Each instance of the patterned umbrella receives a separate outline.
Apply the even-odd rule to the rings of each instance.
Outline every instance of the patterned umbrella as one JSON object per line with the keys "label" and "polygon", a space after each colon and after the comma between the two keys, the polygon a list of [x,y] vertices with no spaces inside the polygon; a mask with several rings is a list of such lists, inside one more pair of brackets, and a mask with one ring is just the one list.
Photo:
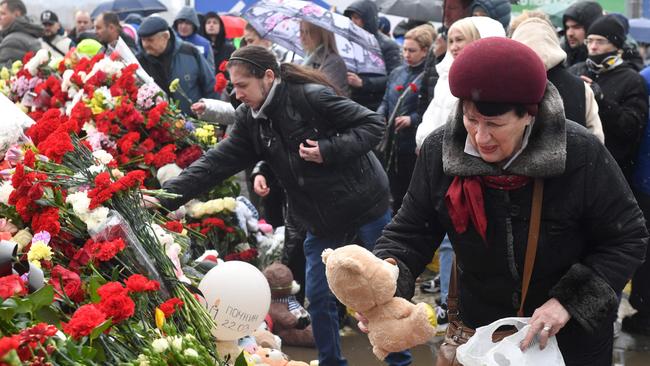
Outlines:
{"label": "patterned umbrella", "polygon": [[339,54],[345,62],[349,71],[357,73],[365,73],[386,74],[385,66],[380,48],[374,35],[357,26],[347,17],[327,10],[308,1],[292,0],[262,0],[247,9],[242,16],[259,32],[262,37],[272,41],[302,56],[305,54],[300,41],[300,21],[304,20],[334,33]]}

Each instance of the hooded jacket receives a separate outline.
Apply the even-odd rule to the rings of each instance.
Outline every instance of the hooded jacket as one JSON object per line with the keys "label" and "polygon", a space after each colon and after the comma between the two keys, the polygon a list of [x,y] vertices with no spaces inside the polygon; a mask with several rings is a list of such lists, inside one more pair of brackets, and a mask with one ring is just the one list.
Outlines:
{"label": "hooded jacket", "polygon": [[[433,99],[424,113],[422,120],[416,132],[416,145],[419,149],[426,137],[433,131],[446,123],[451,113],[454,109],[457,103],[458,98],[452,95],[449,86],[449,72],[454,59],[449,50],[443,59],[436,67],[438,74],[438,80],[433,93]],[[500,22],[487,17],[470,17],[471,22],[476,28],[481,38],[492,37],[505,37],[505,31]]]}
{"label": "hooded jacket", "polygon": [[[208,12],[205,17],[201,26],[201,34],[210,42],[213,53],[214,64],[217,69],[223,61],[229,59],[231,55],[235,50],[235,46],[233,45],[232,41],[226,38],[225,26],[220,16],[214,12]],[[212,18],[217,19],[220,25],[219,28],[219,33],[215,39],[213,39],[206,33],[206,24],[207,20]]]}
{"label": "hooded jacket", "polygon": [[485,10],[490,18],[494,19],[500,22],[504,29],[508,29],[510,23],[511,17],[511,5],[509,0],[474,0],[470,7],[471,9],[471,13],[473,13],[475,9],[479,7]]}
{"label": "hooded jacket", "polygon": [[27,52],[36,52],[41,49],[41,42],[39,38],[43,35],[43,29],[41,25],[33,23],[25,16],[21,16],[16,18],[14,22],[8,27],[0,32],[0,36],[2,40],[0,43],[0,65],[10,67],[13,62],[17,60],[21,60]]}
{"label": "hooded jacket", "polygon": [[[199,34],[201,27],[198,16],[195,9],[193,7],[185,6],[178,13],[174,21],[173,28],[178,36],[184,41],[193,44],[205,58],[213,73],[216,71],[214,56],[210,42],[205,38]],[[181,36],[177,31],[178,23],[181,20],[189,21],[193,26],[193,30],[192,34],[186,37]]]}
{"label": "hooded jacket", "polygon": [[372,110],[376,110],[380,103],[384,94],[388,75],[396,68],[402,64],[401,50],[398,44],[387,36],[378,31],[378,11],[375,3],[369,0],[359,0],[347,7],[344,14],[349,17],[351,13],[355,13],[360,16],[364,24],[363,28],[367,31],[375,36],[380,47],[386,68],[386,75],[368,74],[358,74],[363,81],[362,88],[352,88],[352,99]]}
{"label": "hooded jacket", "polygon": [[[139,44],[142,51],[137,54],[137,58],[143,68],[168,95],[179,101],[181,110],[188,115],[191,113],[190,104],[202,98],[217,98],[218,94],[214,91],[215,75],[199,52],[192,44],[182,41],[179,37],[175,37],[173,31],[169,29],[171,36],[167,48],[162,55],[155,57],[145,52],[140,39]],[[179,79],[180,86],[189,99],[189,101],[178,92],[170,94],[169,85],[175,79]]]}
{"label": "hooded jacket", "polygon": [[559,94],[549,82],[533,126],[528,145],[506,170],[464,152],[467,134],[463,124],[462,109],[458,108],[448,124],[432,133],[421,148],[408,192],[398,213],[386,227],[374,250],[378,258],[395,258],[399,267],[397,296],[412,298],[415,280],[426,267],[446,232],[453,246],[458,267],[459,316],[466,325],[473,328],[487,325],[500,318],[515,316],[518,310],[530,219],[533,184],[509,191],[484,187],[483,194],[487,228],[487,244],[471,223],[463,234],[456,231],[445,203],[445,195],[455,176],[475,176],[513,174],[544,179],[544,185],[540,233],[535,263],[524,307],[524,316],[531,316],[535,310],[551,298],[556,298],[571,315],[571,320],[557,334],[558,344],[567,365],[611,365],[612,326],[618,307],[618,295],[644,258],[648,237],[643,216],[622,174],[603,145],[582,127],[565,119]]}
{"label": "hooded jacket", "polygon": [[604,135],[600,118],[598,114],[598,105],[594,97],[593,91],[581,79],[567,71],[563,64],[566,58],[566,53],[562,49],[554,29],[546,21],[535,18],[531,18],[521,23],[513,33],[512,38],[530,47],[542,60],[547,71],[547,77],[558,90],[562,98],[565,114],[567,118],[588,128],[600,141],[604,143]]}
{"label": "hooded jacket", "polygon": [[[603,15],[603,10],[600,4],[594,1],[580,1],[567,8],[563,16],[562,23],[566,34],[566,23],[567,19],[572,19],[584,27],[585,34],[591,25],[595,20]],[[565,38],[562,47],[567,54],[567,58],[565,64],[568,67],[586,60],[588,55],[587,47],[583,44],[573,48],[570,47],[568,42]]]}

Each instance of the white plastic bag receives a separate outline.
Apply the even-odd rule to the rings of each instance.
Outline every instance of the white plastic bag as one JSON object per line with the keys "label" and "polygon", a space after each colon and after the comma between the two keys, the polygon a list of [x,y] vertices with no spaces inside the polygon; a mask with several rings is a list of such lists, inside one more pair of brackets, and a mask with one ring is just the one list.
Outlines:
{"label": "white plastic bag", "polygon": [[[526,351],[522,352],[519,347],[520,342],[524,339],[530,327],[528,323],[529,318],[510,317],[498,320],[489,325],[476,329],[475,335],[471,337],[467,343],[458,347],[456,353],[458,361],[465,366],[539,366],[565,366],[564,361],[555,337],[550,337],[544,350],[540,350],[537,337]],[[516,326],[518,332],[505,338],[501,341],[496,343],[492,342],[492,335],[500,326]]]}

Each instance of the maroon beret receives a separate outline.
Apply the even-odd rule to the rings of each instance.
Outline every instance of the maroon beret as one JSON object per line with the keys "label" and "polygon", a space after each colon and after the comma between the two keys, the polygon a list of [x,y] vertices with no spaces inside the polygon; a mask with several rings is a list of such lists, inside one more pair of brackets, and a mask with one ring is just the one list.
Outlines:
{"label": "maroon beret", "polygon": [[459,99],[481,102],[496,103],[523,104],[531,115],[535,115],[537,111],[537,106],[541,101],[545,91],[547,80],[546,71],[543,63],[539,56],[529,47],[517,41],[500,37],[489,37],[472,42],[466,46],[453,62],[449,75],[449,84],[451,93]]}

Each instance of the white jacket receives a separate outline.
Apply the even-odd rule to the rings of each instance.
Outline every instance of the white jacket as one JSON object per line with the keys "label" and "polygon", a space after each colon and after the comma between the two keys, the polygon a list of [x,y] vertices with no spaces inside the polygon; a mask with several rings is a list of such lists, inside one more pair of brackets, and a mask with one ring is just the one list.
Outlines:
{"label": "white jacket", "polygon": [[[424,114],[416,133],[416,147],[419,149],[427,136],[436,129],[446,124],[449,117],[455,110],[457,104],[458,98],[452,95],[449,86],[449,72],[454,59],[449,51],[444,58],[436,67],[439,77],[434,90],[434,96],[430,104]],[[470,19],[478,31],[481,38],[492,37],[505,37],[505,32],[502,25],[499,22],[487,17],[471,17]]]}
{"label": "white jacket", "polygon": [[59,50],[59,52],[49,45],[45,40],[41,39],[42,48],[47,49],[54,58],[61,57],[65,57],[69,51],[71,46],[72,40],[68,37],[58,34],[49,42]]}

